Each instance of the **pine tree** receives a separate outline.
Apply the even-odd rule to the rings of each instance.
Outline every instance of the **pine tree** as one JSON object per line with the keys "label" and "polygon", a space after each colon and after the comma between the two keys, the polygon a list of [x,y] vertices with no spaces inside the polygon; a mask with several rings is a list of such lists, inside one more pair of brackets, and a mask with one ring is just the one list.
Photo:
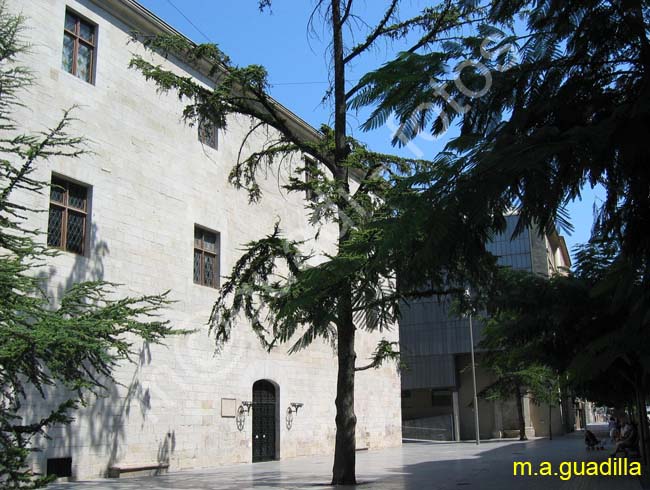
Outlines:
{"label": "pine tree", "polygon": [[[0,3],[0,405],[0,489],[37,488],[48,483],[53,477],[32,474],[29,465],[30,454],[39,449],[33,445],[36,437],[47,437],[47,431],[54,426],[71,423],[77,409],[94,394],[101,394],[105,386],[112,381],[111,374],[117,364],[130,358],[136,341],[159,343],[166,336],[175,332],[169,324],[158,316],[158,311],[168,303],[167,294],[134,298],[115,299],[115,285],[102,282],[87,282],[73,285],[56,304],[48,296],[38,272],[56,252],[44,246],[42,233],[28,227],[26,219],[36,211],[20,203],[22,194],[49,192],[49,185],[36,179],[34,175],[38,163],[52,157],[79,158],[86,150],[84,140],[69,133],[73,119],[71,111],[65,111],[57,127],[38,133],[29,133],[12,119],[12,112],[21,105],[21,95],[36,82],[29,70],[20,64],[20,58],[29,48],[22,38],[25,19],[8,11],[4,3]],[[63,400],[49,412],[36,419],[29,419],[25,411],[26,405],[33,406],[54,388],[64,396]]]}

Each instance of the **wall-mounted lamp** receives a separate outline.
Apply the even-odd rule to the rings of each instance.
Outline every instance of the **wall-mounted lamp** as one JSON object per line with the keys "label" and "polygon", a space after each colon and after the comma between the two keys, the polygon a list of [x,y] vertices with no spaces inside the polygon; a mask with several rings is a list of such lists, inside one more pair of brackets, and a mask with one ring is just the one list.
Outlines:
{"label": "wall-mounted lamp", "polygon": [[242,401],[238,409],[237,410],[237,414],[235,418],[237,427],[239,431],[243,431],[245,427],[245,423],[246,415],[249,414],[253,404],[251,401]]}
{"label": "wall-mounted lamp", "polygon": [[299,403],[293,402],[291,404],[290,402],[289,412],[291,412],[297,414],[299,409],[305,405],[303,403]]}
{"label": "wall-mounted lamp", "polygon": [[304,403],[298,403],[292,402],[288,408],[287,407],[287,411],[285,419],[287,430],[291,430],[291,429],[293,425],[293,418],[294,414],[297,414],[299,408],[303,407]]}

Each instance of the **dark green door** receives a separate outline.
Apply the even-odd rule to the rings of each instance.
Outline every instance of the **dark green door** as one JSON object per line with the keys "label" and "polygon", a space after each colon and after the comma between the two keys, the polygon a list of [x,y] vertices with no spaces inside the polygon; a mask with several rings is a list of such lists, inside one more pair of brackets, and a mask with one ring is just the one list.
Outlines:
{"label": "dark green door", "polygon": [[275,450],[276,418],[276,399],[275,388],[273,384],[264,380],[256,382],[253,386],[253,415],[252,422],[253,444],[253,462],[258,462],[274,460],[276,455]]}

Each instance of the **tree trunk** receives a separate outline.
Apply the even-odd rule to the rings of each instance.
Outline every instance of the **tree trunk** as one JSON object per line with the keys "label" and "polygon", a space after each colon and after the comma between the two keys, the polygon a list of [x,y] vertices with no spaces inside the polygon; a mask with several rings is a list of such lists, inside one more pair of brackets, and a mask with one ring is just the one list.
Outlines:
{"label": "tree trunk", "polygon": [[355,465],[356,451],[355,433],[356,429],[356,416],[354,410],[354,401],[355,361],[356,355],[354,350],[355,336],[354,326],[350,324],[340,326],[337,342],[338,346],[338,368],[336,410],[336,440],[332,485],[356,485]]}
{"label": "tree trunk", "polygon": [[[351,285],[347,284],[341,290],[338,300],[337,344],[338,354],[338,367],[336,409],[336,439],[332,481],[332,485],[356,485],[355,461],[356,455],[356,443],[355,439],[356,417],[354,409],[355,354],[355,328],[353,318],[352,294]],[[334,72],[334,137],[335,141],[334,158],[334,177],[338,185],[345,193],[349,194],[348,168],[344,164],[348,155],[347,134],[347,108],[345,80],[345,70],[341,0],[331,0],[332,41]],[[347,201],[343,196],[337,203],[339,219],[339,250],[349,238],[349,220],[346,215]]]}
{"label": "tree trunk", "polygon": [[552,407],[552,402],[549,401],[549,415],[548,422],[549,426],[548,430],[549,436],[549,440],[552,440],[552,411],[553,405]]}
{"label": "tree trunk", "polygon": [[518,415],[519,425],[520,440],[522,441],[527,440],[523,407],[521,388],[520,386],[516,386],[515,392],[515,396],[517,405],[517,411]]}

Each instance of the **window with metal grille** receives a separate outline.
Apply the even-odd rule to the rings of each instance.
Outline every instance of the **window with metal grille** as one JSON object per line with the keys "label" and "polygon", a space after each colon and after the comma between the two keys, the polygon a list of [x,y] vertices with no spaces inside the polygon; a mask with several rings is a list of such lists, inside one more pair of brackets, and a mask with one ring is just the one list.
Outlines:
{"label": "window with metal grille", "polygon": [[220,262],[220,234],[195,225],[194,238],[194,270],[193,275],[194,283],[214,288],[219,288]]}
{"label": "window with metal grille", "polygon": [[201,120],[198,125],[198,133],[199,141],[203,144],[208,146],[216,150],[218,149],[218,128],[211,123]]}
{"label": "window with metal grille", "polygon": [[63,43],[62,68],[68,72],[89,83],[94,83],[93,74],[94,70],[96,41],[96,26],[88,22],[73,12],[66,10],[64,30]]}
{"label": "window with metal grille", "polygon": [[50,190],[50,201],[47,242],[48,246],[59,248],[63,250],[83,255],[85,251],[86,234],[88,214],[88,188],[82,185],[74,183],[58,177],[53,177]]}

